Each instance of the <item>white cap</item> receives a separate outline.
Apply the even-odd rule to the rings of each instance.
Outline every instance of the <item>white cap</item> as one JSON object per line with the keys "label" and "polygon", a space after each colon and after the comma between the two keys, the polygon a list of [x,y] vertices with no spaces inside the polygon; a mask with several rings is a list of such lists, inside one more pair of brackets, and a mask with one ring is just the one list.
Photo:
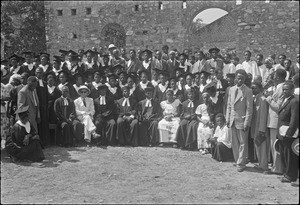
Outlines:
{"label": "white cap", "polygon": [[108,47],[108,49],[115,48],[117,47],[113,44],[110,44]]}

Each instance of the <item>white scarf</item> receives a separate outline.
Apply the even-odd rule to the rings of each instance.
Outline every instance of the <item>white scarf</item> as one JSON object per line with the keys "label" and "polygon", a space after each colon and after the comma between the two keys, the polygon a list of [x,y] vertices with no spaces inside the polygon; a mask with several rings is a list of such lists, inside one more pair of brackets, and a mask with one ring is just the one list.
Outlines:
{"label": "white scarf", "polygon": [[33,63],[29,64],[26,62],[24,62],[23,65],[28,66],[29,71],[31,71],[33,68],[34,64]]}
{"label": "white scarf", "polygon": [[51,95],[52,94],[55,88],[55,86],[49,87],[51,86],[47,85],[48,91]]}
{"label": "white scarf", "polygon": [[73,86],[75,89],[77,93],[80,87],[79,85],[79,87],[75,84],[73,84]]}
{"label": "white scarf", "polygon": [[133,88],[130,89],[130,97],[132,95],[136,88],[136,86],[137,85],[133,84]]}
{"label": "white scarf", "polygon": [[108,83],[106,83],[107,86],[111,93],[115,94],[117,91],[117,87],[112,88],[114,87],[110,87],[112,86]]}
{"label": "white scarf", "polygon": [[207,84],[205,85],[200,84],[199,89],[202,93]]}
{"label": "white scarf", "polygon": [[174,96],[175,96],[179,89],[177,87],[176,90],[173,90]]}
{"label": "white scarf", "polygon": [[191,87],[186,84],[185,87],[186,90],[191,89]]}
{"label": "white scarf", "polygon": [[94,64],[94,62],[89,63],[87,62],[84,63],[86,64],[88,69],[92,69],[92,67]]}
{"label": "white scarf", "polygon": [[28,122],[27,120],[26,124],[23,124],[19,119],[16,123],[25,128],[26,132],[29,133],[30,133],[31,129],[29,120]]}
{"label": "white scarf", "polygon": [[193,101],[189,100],[188,107],[190,108],[194,108],[194,104]]}
{"label": "white scarf", "polygon": [[145,107],[152,107],[151,99],[147,99],[146,97],[146,102]]}
{"label": "white scarf", "polygon": [[106,100],[105,96],[100,96],[100,105],[106,105]]}
{"label": "white scarf", "polygon": [[44,69],[43,70],[45,73],[49,65],[47,64],[44,66],[41,64],[38,66]]}
{"label": "white scarf", "polygon": [[149,67],[150,63],[150,60],[147,64],[144,60],[143,62],[143,66],[147,69]]}
{"label": "white scarf", "polygon": [[58,88],[62,91],[63,86],[67,85],[69,83],[67,82],[64,84],[60,83],[58,86]]}
{"label": "white scarf", "polygon": [[154,80],[151,81],[151,82],[154,87],[158,85],[158,82]]}
{"label": "white scarf", "polygon": [[158,85],[158,86],[161,92],[164,93],[166,90],[168,86],[167,82],[164,87],[161,83],[159,84]]}
{"label": "white scarf", "polygon": [[149,82],[148,80],[146,83],[143,83],[141,80],[140,85],[143,90],[147,87],[147,86]]}
{"label": "white scarf", "polygon": [[223,88],[222,85],[221,81],[219,80],[217,80],[217,86],[216,84],[217,88],[217,89],[222,88]]}
{"label": "white scarf", "polygon": [[123,100],[122,106],[125,107],[127,103],[127,105],[129,108],[130,106],[129,98],[125,98],[124,96],[124,102]]}
{"label": "white scarf", "polygon": [[44,87],[43,80],[42,79],[38,79],[40,87]]}
{"label": "white scarf", "polygon": [[69,104],[67,98],[64,98],[62,95],[61,97],[64,101],[64,106],[68,106]]}
{"label": "white scarf", "polygon": [[219,94],[218,91],[214,97],[210,97],[212,101],[212,102],[216,104],[218,100],[218,96]]}

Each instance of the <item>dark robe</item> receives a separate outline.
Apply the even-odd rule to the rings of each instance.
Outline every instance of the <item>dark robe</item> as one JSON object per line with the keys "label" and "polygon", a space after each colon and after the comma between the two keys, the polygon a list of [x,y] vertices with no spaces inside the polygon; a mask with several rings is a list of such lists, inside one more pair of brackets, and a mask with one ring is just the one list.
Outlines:
{"label": "dark robe", "polygon": [[79,122],[76,118],[75,106],[73,101],[71,98],[67,98],[68,104],[69,105],[64,105],[64,100],[61,96],[55,101],[54,106],[54,110],[58,119],[57,126],[58,124],[58,130],[57,134],[58,140],[58,144],[60,144],[64,146],[72,146],[74,141],[74,138],[78,140],[79,141],[83,139],[84,125]]}
{"label": "dark robe", "polygon": [[134,98],[137,102],[141,101],[138,99],[140,99],[142,94],[140,92],[138,88],[136,87],[135,89],[130,96],[132,98]]}
{"label": "dark robe", "polygon": [[[139,82],[136,87],[136,89],[138,89],[139,96],[138,94],[137,99],[138,102],[142,100],[146,99],[145,91],[144,90],[141,86]],[[147,84],[147,87],[150,87],[154,88],[153,84],[149,81]]]}
{"label": "dark robe", "polygon": [[165,100],[166,100],[166,96],[165,95],[168,88],[165,89],[164,92],[161,91],[159,87],[159,83],[155,88],[154,90],[153,97],[153,98],[159,102],[159,103]]}
{"label": "dark robe", "polygon": [[28,65],[24,65],[24,64],[20,67],[22,67],[23,71],[28,73],[30,77],[31,76],[35,76],[35,71],[37,67],[36,65],[33,65],[32,69],[30,70]]}
{"label": "dark robe", "polygon": [[215,116],[219,113],[223,113],[224,115],[223,110],[223,96],[219,95],[218,94],[218,99],[216,103],[214,103],[211,99],[210,103],[212,110],[212,112],[210,118],[212,122],[215,122]]}
{"label": "dark robe", "polygon": [[[129,107],[126,103],[125,106],[122,105],[125,98],[124,97],[116,101],[117,106],[118,110],[117,129],[117,134],[116,134],[118,141],[122,146],[127,145],[134,146],[138,146],[138,123],[136,111],[137,101],[133,98],[129,98],[130,105]],[[130,121],[126,120],[123,117],[125,116],[131,116],[134,118]]]}
{"label": "dark robe", "polygon": [[[14,74],[14,70],[17,69],[19,67],[19,70],[15,73],[21,75],[24,72],[24,68],[22,66],[17,66],[17,68],[14,68],[13,70],[12,67],[9,69],[9,73],[11,73],[12,76]],[[12,70],[11,69],[12,69]]]}
{"label": "dark robe", "polygon": [[195,100],[193,101],[194,107],[188,107],[188,103],[191,101],[187,100],[182,103],[182,110],[180,118],[181,119],[180,124],[177,131],[177,142],[179,146],[185,149],[192,150],[197,148],[197,131],[198,123],[197,116],[195,113],[197,106],[198,108],[199,102]]}
{"label": "dark robe", "polygon": [[227,147],[226,145],[221,142],[213,141],[211,141],[211,152],[213,159],[224,162],[233,161],[234,159],[232,149]]}
{"label": "dark robe", "polygon": [[175,94],[175,92],[174,91],[174,96],[175,98],[180,100],[182,103],[184,100],[184,96],[183,91],[178,89]]}
{"label": "dark robe", "polygon": [[65,62],[62,67],[62,70],[66,71],[68,75],[68,79],[71,84],[74,84],[75,82],[75,80],[74,75],[78,73],[82,75],[84,74],[84,66],[82,63],[81,66],[77,64],[71,65],[71,67],[68,67],[66,62]]}
{"label": "dark robe", "polygon": [[51,92],[50,94],[48,90],[48,111],[49,120],[49,124],[56,124],[57,122],[57,117],[55,112],[54,111],[54,104],[55,100],[59,98],[61,96],[61,92],[56,86],[54,90],[52,93]]}
{"label": "dark robe", "polygon": [[77,99],[79,95],[78,94],[77,92],[73,86],[73,84],[69,82],[64,86],[67,86],[69,89],[69,97],[73,100]]}
{"label": "dark robe", "polygon": [[108,88],[107,91],[107,95],[111,98],[113,98],[115,100],[120,100],[118,99],[122,98],[122,91],[120,87],[118,86],[115,87],[117,88],[115,93],[112,93]]}
{"label": "dark robe", "polygon": [[38,131],[41,141],[44,146],[48,145],[49,141],[49,126],[48,107],[48,100],[49,96],[48,95],[48,91],[46,82],[43,81],[43,87],[40,86],[39,81],[36,90],[39,102],[40,118],[40,123],[38,123]]}
{"label": "dark robe", "polygon": [[[11,135],[8,135],[6,142],[6,149],[9,155],[21,160],[29,160],[33,162],[39,162],[45,159],[40,140],[36,139],[29,138],[29,143],[26,147],[23,143],[23,141],[26,135],[29,134],[24,127],[16,123],[12,128],[11,133]],[[37,134],[37,133],[32,125],[31,126],[30,133],[32,137]]]}
{"label": "dark robe", "polygon": [[147,99],[143,99],[145,100],[140,101],[137,106],[137,111],[139,123],[139,145],[144,146],[146,146],[150,144],[152,145],[156,145],[160,142],[159,141],[158,123],[161,119],[161,115],[162,111],[159,103],[156,101],[152,99],[151,100],[152,107],[146,107],[146,105]]}
{"label": "dark robe", "polygon": [[96,132],[102,136],[103,140],[102,144],[105,145],[116,145],[116,132],[117,128],[115,119],[116,117],[116,106],[114,102],[114,99],[108,96],[106,96],[106,105],[100,105],[100,96],[94,100],[95,112],[95,120]]}

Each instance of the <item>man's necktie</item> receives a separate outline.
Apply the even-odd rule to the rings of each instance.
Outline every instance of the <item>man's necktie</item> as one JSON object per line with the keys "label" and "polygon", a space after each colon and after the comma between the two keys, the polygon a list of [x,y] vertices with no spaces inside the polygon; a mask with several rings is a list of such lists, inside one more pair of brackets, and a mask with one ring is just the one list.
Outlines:
{"label": "man's necktie", "polygon": [[81,99],[83,100],[83,103],[86,108],[86,103],[85,98]]}
{"label": "man's necktie", "polygon": [[238,87],[235,92],[235,100],[237,98],[238,92]]}

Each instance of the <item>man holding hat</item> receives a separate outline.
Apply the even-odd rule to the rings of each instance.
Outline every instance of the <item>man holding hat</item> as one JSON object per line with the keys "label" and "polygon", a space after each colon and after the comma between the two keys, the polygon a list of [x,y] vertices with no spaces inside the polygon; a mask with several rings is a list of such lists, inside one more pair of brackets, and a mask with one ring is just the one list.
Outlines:
{"label": "man holding hat", "polygon": [[40,141],[39,135],[35,129],[32,125],[29,120],[29,105],[25,106],[19,107],[15,114],[18,114],[19,120],[15,124],[12,129],[11,135],[7,136],[6,147],[7,151],[11,158],[12,162],[17,162],[21,160],[28,160],[32,162],[40,162],[44,160],[44,155]]}
{"label": "man holding hat", "polygon": [[208,60],[207,59],[207,63],[211,66],[209,67],[214,67],[216,69],[223,69],[224,65],[223,60],[219,58],[218,59],[218,54],[220,50],[219,48],[215,47],[210,49],[209,48],[209,52],[212,58]]}

